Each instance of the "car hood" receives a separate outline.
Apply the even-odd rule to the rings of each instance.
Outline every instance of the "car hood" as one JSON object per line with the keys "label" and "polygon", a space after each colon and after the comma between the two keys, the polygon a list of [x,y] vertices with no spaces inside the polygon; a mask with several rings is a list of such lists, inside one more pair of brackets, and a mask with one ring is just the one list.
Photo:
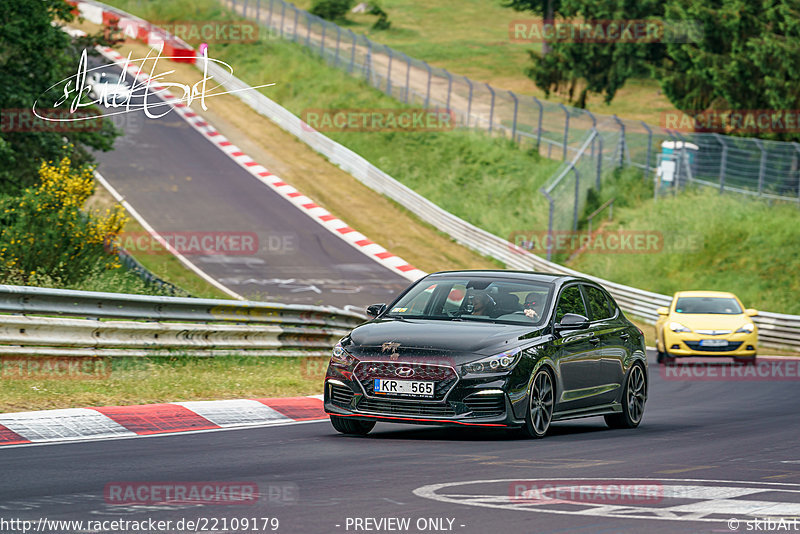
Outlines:
{"label": "car hood", "polygon": [[[355,355],[370,354],[388,354],[395,352],[402,354],[423,354],[427,352],[456,354],[461,353],[489,355],[501,352],[518,346],[521,340],[536,336],[542,327],[488,323],[473,321],[424,320],[416,319],[384,319],[370,322],[356,328],[350,333],[351,344],[346,347],[348,351]],[[384,344],[400,344],[396,346],[388,345],[384,349]]]}
{"label": "car hood", "polygon": [[727,330],[734,331],[746,323],[753,322],[746,314],[729,315],[719,314],[681,314],[673,313],[669,320],[678,322],[694,331],[699,330]]}

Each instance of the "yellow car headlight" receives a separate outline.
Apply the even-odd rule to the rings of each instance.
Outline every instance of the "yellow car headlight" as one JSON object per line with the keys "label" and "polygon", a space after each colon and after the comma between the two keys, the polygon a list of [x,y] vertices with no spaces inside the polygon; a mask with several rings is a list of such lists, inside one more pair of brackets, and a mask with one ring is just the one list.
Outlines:
{"label": "yellow car headlight", "polygon": [[745,323],[745,324],[740,327],[740,328],[736,330],[736,333],[745,333],[750,334],[754,332],[755,328],[754,324],[752,323]]}
{"label": "yellow car headlight", "polygon": [[692,332],[690,331],[692,330],[685,326],[680,323],[674,321],[669,323],[669,329],[676,333],[685,332]]}

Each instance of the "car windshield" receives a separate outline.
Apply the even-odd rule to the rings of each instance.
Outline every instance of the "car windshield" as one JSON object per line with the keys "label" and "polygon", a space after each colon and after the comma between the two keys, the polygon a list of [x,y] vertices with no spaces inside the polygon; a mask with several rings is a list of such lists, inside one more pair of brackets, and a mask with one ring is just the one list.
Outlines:
{"label": "car windshield", "polygon": [[736,299],[725,297],[680,297],[677,302],[675,309],[676,313],[687,314],[720,314],[735,315],[743,313],[741,308]]}
{"label": "car windshield", "polygon": [[118,75],[113,73],[102,73],[99,78],[98,83],[105,84],[120,84],[120,79]]}
{"label": "car windshield", "polygon": [[543,322],[552,294],[552,284],[521,279],[494,279],[486,277],[438,277],[425,280],[418,284],[391,306],[386,316],[418,319],[463,320],[516,324],[535,325]]}

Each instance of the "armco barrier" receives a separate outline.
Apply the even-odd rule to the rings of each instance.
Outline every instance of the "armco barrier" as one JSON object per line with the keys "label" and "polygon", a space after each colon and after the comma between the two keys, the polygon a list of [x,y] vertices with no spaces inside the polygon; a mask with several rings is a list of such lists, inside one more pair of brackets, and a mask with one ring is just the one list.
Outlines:
{"label": "armco barrier", "polygon": [[[608,289],[624,311],[652,325],[657,318],[656,308],[669,305],[672,297],[630,287],[580,273],[532,254],[499,237],[477,227],[444,210],[399,182],[356,153],[311,128],[292,113],[214,63],[209,63],[207,72],[228,90],[236,91],[235,95],[258,113],[266,117],[308,145],[367,186],[397,202],[425,221],[446,233],[457,242],[485,255],[496,259],[513,269],[542,271],[583,276],[598,282]],[[786,347],[800,350],[800,316],[762,312],[755,320],[760,330],[760,345],[767,347]],[[129,16],[118,10],[113,11]]]}
{"label": "armco barrier", "polygon": [[139,356],[167,353],[208,356],[233,354],[263,356],[326,356],[335,342],[365,318],[361,315],[331,307],[310,306],[255,302],[151,296],[79,291],[3,285],[0,289],[0,312],[10,315],[0,315],[0,354]]}

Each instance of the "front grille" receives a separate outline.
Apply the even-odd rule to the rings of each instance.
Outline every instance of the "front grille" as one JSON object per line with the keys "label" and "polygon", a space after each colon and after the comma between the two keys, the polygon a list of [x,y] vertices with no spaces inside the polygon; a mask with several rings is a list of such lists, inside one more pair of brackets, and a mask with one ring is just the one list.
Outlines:
{"label": "front grille", "polygon": [[453,407],[448,404],[418,401],[420,402],[406,402],[387,399],[376,399],[364,397],[360,401],[357,406],[357,411],[391,415],[420,416],[424,416],[447,417],[455,415]]}
{"label": "front grille", "polygon": [[505,410],[505,400],[503,395],[498,394],[486,395],[474,394],[465,398],[463,402],[469,409],[473,417],[481,417],[496,416],[504,414]]}
{"label": "front grille", "polygon": [[730,342],[725,346],[719,347],[715,347],[701,346],[699,341],[685,341],[684,342],[691,350],[707,352],[731,352],[737,350],[742,344],[742,342]]}
{"label": "front grille", "polygon": [[330,399],[332,403],[343,406],[349,407],[354,394],[350,388],[334,384],[330,384]]}
{"label": "front grille", "polygon": [[[459,378],[451,367],[419,363],[389,362],[362,362],[354,369],[354,374],[363,387],[367,395],[374,395],[374,379],[384,379],[430,381],[435,381],[433,400],[442,400]],[[402,367],[413,369],[413,374],[409,376],[400,376],[395,372]]]}

